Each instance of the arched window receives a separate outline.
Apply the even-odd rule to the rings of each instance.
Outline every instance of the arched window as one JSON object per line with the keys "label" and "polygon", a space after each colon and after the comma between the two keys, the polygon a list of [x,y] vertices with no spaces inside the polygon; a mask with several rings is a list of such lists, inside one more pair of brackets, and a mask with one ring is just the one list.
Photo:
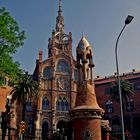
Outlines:
{"label": "arched window", "polygon": [[57,72],[69,73],[69,67],[68,63],[64,60],[60,60],[57,65]]}
{"label": "arched window", "polygon": [[48,135],[49,127],[48,122],[44,121],[42,125],[42,140],[47,140],[48,139]]}
{"label": "arched window", "polygon": [[56,109],[57,111],[61,111],[61,106],[62,98],[60,96],[56,103]]}
{"label": "arched window", "polygon": [[119,126],[121,125],[120,120],[117,116],[116,118],[113,118],[112,121],[112,131],[116,132],[120,131],[121,127]]}
{"label": "arched window", "polygon": [[65,98],[64,96],[63,100],[60,96],[56,103],[56,110],[59,111],[68,111],[69,110],[69,106],[68,102]]}
{"label": "arched window", "polygon": [[32,103],[33,102],[30,101],[26,102],[26,111],[32,111]]}
{"label": "arched window", "polygon": [[61,111],[64,111],[65,107],[64,101],[62,99],[61,104]]}
{"label": "arched window", "polygon": [[51,79],[52,78],[51,67],[45,67],[43,71],[43,77],[47,79]]}
{"label": "arched window", "polygon": [[69,105],[67,100],[64,101],[65,106],[64,110],[67,111],[69,110]]}
{"label": "arched window", "polygon": [[44,99],[43,97],[42,104],[42,110],[49,110],[50,108],[49,100],[45,97]]}

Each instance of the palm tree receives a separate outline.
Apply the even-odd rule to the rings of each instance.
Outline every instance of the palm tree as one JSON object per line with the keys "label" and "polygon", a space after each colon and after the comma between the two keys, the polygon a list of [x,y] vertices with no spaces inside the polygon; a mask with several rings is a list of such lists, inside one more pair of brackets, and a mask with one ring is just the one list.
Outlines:
{"label": "palm tree", "polygon": [[[134,97],[134,92],[133,85],[127,80],[121,80],[120,82],[121,88],[122,98],[123,102],[127,101],[132,98]],[[114,81],[116,82],[113,82],[113,86],[112,86],[110,94],[111,94],[111,99],[114,101],[119,102],[119,86],[118,81]]]}
{"label": "palm tree", "polygon": [[[125,110],[125,103],[126,101],[130,101],[130,98],[131,100],[134,96],[134,89],[132,84],[127,80],[125,80],[121,79],[120,81],[121,91],[122,97],[122,101],[123,115],[125,112],[124,108]],[[119,86],[118,81],[119,80],[115,81],[112,83],[113,85],[110,91],[110,93],[112,101],[120,102],[120,100],[119,96],[120,98],[119,93]]]}
{"label": "palm tree", "polygon": [[20,76],[19,77],[17,81],[13,83],[13,88],[11,92],[10,93],[12,96],[11,102],[12,101],[18,100],[16,101],[23,104],[22,117],[22,121],[25,121],[25,111],[26,101],[27,101],[37,96],[39,88],[39,85],[37,81],[33,80],[33,78],[29,75],[27,74],[28,73],[24,74]]}

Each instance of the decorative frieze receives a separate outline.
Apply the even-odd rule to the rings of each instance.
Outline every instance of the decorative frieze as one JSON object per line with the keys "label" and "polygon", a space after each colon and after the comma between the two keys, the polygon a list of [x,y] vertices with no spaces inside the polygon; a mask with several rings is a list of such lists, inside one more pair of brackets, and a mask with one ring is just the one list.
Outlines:
{"label": "decorative frieze", "polygon": [[101,117],[102,117],[104,113],[103,110],[97,109],[93,109],[91,110],[74,110],[70,112],[70,115],[72,119],[81,118],[91,118],[95,119],[96,118],[101,119]]}

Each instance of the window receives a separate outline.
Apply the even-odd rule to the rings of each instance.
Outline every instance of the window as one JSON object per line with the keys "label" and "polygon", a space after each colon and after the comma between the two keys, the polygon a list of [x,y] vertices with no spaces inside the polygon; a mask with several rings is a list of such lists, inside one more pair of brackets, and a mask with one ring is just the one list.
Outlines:
{"label": "window", "polygon": [[108,87],[106,88],[105,89],[105,95],[110,95],[111,91],[111,89],[112,88]]}
{"label": "window", "polygon": [[61,102],[61,111],[64,111],[65,105],[63,99]]}
{"label": "window", "polygon": [[121,122],[120,124],[120,119],[116,117],[117,118],[113,118],[112,121],[112,131],[116,132],[120,131],[121,127],[120,128]]}
{"label": "window", "polygon": [[65,104],[64,108],[65,106],[64,110],[68,111],[69,109],[69,105],[67,100],[65,100],[64,104]]}
{"label": "window", "polygon": [[49,100],[45,97],[42,101],[42,110],[49,110],[50,108]]}
{"label": "window", "polygon": [[127,112],[134,111],[134,103],[133,99],[130,99],[130,100],[126,102],[126,110]]}
{"label": "window", "polygon": [[68,63],[64,60],[60,60],[57,65],[57,72],[69,73],[69,67]]}
{"label": "window", "polygon": [[140,82],[136,83],[134,85],[134,90],[140,90]]}
{"label": "window", "polygon": [[56,103],[56,110],[59,111],[68,111],[69,110],[69,106],[68,102],[64,96],[63,100],[60,96]]}
{"label": "window", "polygon": [[60,98],[58,101],[57,99],[56,106],[56,110],[59,111],[61,110],[61,104],[60,106],[61,100]]}
{"label": "window", "polygon": [[113,111],[113,105],[112,101],[108,100],[106,103],[106,109],[107,113],[112,113]]}
{"label": "window", "polygon": [[35,126],[34,121],[32,118],[28,123],[28,132],[29,134],[34,133]]}
{"label": "window", "polygon": [[30,101],[26,102],[26,111],[32,111],[32,103],[33,102]]}
{"label": "window", "polygon": [[45,67],[43,71],[43,77],[47,79],[51,79],[52,78],[51,67]]}

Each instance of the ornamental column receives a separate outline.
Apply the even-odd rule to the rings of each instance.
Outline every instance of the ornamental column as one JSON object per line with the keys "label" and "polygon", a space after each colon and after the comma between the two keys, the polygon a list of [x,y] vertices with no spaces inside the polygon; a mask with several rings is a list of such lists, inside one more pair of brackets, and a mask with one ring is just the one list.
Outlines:
{"label": "ornamental column", "polygon": [[85,37],[82,37],[78,45],[77,50],[77,65],[78,71],[82,73],[83,74],[79,74],[79,82],[77,88],[77,95],[75,107],[70,111],[71,118],[73,122],[74,132],[74,140],[101,140],[101,120],[103,113],[104,115],[104,110],[101,108],[99,106],[96,99],[95,88],[93,81],[93,70],[94,65],[92,62],[92,49]]}

